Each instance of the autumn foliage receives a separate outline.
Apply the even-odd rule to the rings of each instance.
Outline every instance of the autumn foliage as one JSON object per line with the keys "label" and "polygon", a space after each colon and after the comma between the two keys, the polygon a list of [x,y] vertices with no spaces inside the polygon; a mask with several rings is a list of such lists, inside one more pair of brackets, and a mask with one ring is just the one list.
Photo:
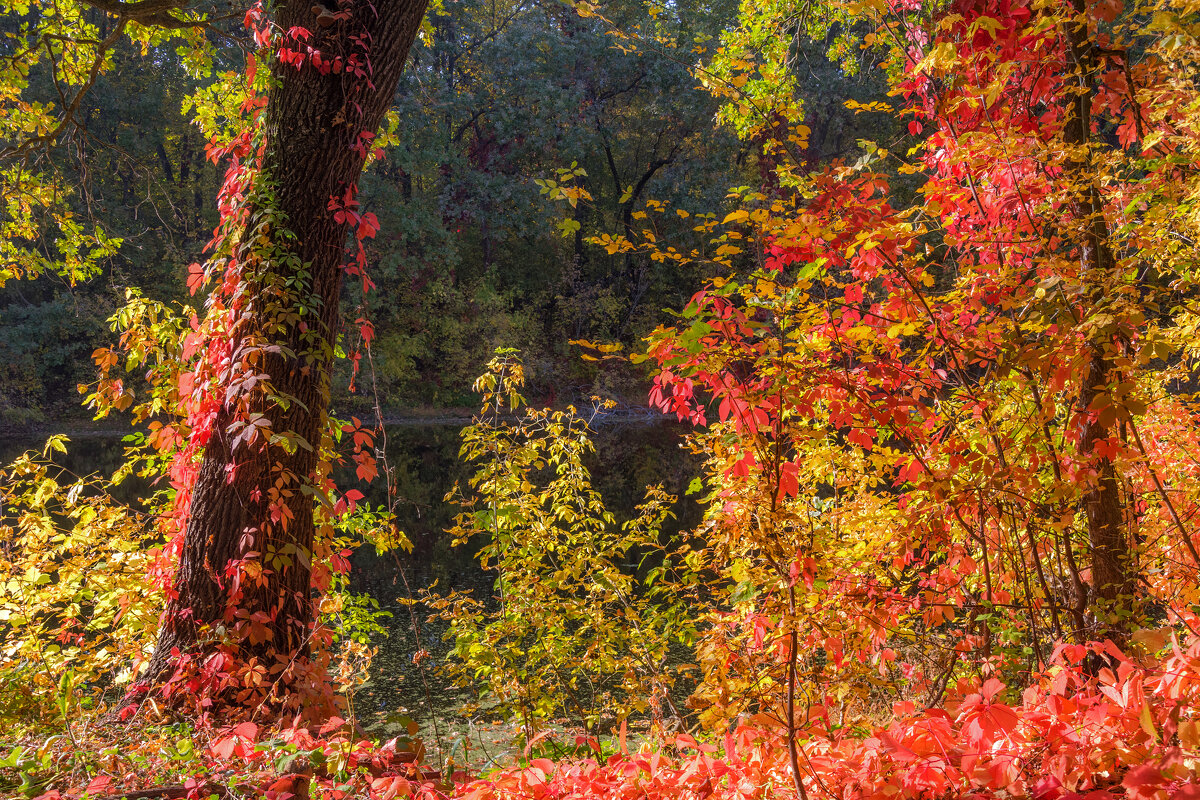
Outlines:
{"label": "autumn foliage", "polygon": [[[1080,676],[1080,662],[1092,649],[1068,645],[1054,655],[1049,669],[1015,699],[1007,702],[1005,687],[998,679],[960,681],[940,706],[918,711],[911,702],[897,704],[890,722],[867,735],[836,725],[827,706],[812,705],[803,725],[802,765],[808,792],[821,797],[866,798],[929,797],[1147,798],[1195,798],[1195,754],[1198,743],[1196,721],[1187,718],[1197,698],[1197,646],[1184,651],[1173,645],[1170,656],[1142,665],[1114,651],[1110,654],[1122,663],[1116,673],[1104,668],[1096,678]],[[465,787],[463,796],[474,799],[529,797],[753,798],[789,793],[790,783],[785,734],[780,725],[754,720],[706,744],[682,735],[663,751],[621,752],[606,758],[567,764],[534,761],[525,769]]]}
{"label": "autumn foliage", "polygon": [[[657,368],[650,403],[696,426],[690,445],[706,458],[706,560],[724,593],[696,650],[705,678],[691,701],[718,743],[692,755],[641,754],[552,770],[529,770],[474,789],[477,796],[756,796],[781,791],[836,797],[1071,796],[1191,797],[1195,794],[1196,739],[1191,698],[1196,662],[1196,413],[1189,391],[1194,382],[1195,89],[1186,79],[1199,54],[1182,6],[961,2],[944,6],[880,2],[832,4],[813,26],[828,31],[836,53],[876,47],[893,91],[861,111],[899,115],[908,134],[897,144],[864,143],[859,161],[814,171],[796,153],[809,133],[779,76],[791,52],[780,44],[804,10],[785,4],[743,7],[743,28],[730,34],[708,80],[731,99],[725,114],[763,146],[773,179],[737,195],[743,206],[728,215],[708,248],[685,254],[657,241],[648,225],[641,238],[602,242],[613,252],[637,250],[670,259],[709,259],[728,272],[695,295],[676,323],[651,335],[645,358]],[[732,269],[746,256],[761,266],[748,274]]]}
{"label": "autumn foliage", "polygon": [[[1200,46],[1195,3],[1037,0],[849,0],[822,4],[746,3],[714,59],[696,69],[758,161],[759,185],[734,190],[731,213],[697,215],[695,250],[656,237],[654,218],[672,211],[651,200],[622,235],[595,242],[612,253],[707,265],[714,277],[633,358],[651,369],[650,404],[690,426],[685,445],[702,460],[703,524],[671,541],[662,532],[672,498],[652,486],[634,521],[617,526],[582,466],[590,434],[577,412],[529,411],[513,422],[524,373],[512,352],[501,352],[477,385],[485,407],[464,434],[463,456],[479,470],[452,498],[463,506],[453,537],[487,536],[478,557],[497,574],[497,609],[461,594],[431,601],[450,625],[464,680],[478,679],[523,724],[530,747],[555,715],[577,718],[581,758],[534,758],[453,789],[464,798],[986,798],[1194,800],[1200,796],[1200,552],[1193,532],[1200,512],[1200,420],[1195,403],[1200,167]],[[376,477],[372,426],[326,419],[323,405],[304,436],[275,424],[296,400],[264,365],[287,354],[323,369],[312,398],[325,403],[336,334],[303,321],[323,306],[278,199],[262,129],[270,81],[250,62],[249,75],[230,78],[246,123],[214,138],[213,158],[232,158],[210,263],[191,268],[190,288],[207,291],[207,313],[177,317],[135,294],[119,323],[125,367],[149,370],[150,395],[137,402],[116,376],[117,352],[101,350],[93,403],[151,420],[138,467],[170,482],[158,521],[162,550],[120,561],[147,569],[174,607],[186,605],[189,583],[171,571],[185,560],[203,466],[224,453],[225,485],[242,487],[255,514],[223,568],[212,618],[164,617],[153,679],[133,694],[196,699],[214,762],[239,761],[264,773],[278,750],[338,761],[340,786],[326,773],[312,790],[387,798],[450,791],[385,747],[359,741],[340,723],[302,724],[302,713],[333,713],[334,634],[309,613],[320,597],[337,599],[353,532],[390,526],[330,479],[335,443],[345,433],[360,479]],[[59,501],[45,464],[26,458],[14,473],[27,513],[4,531],[31,572],[0,597],[26,661],[54,634],[98,677],[97,654],[79,639],[76,564],[73,536],[103,514],[134,543],[133,522],[100,502]],[[791,40],[820,34],[850,70],[859,51],[873,54],[889,94],[856,109],[898,119],[894,142],[861,142],[857,160],[811,165]],[[271,29],[258,9],[246,21],[275,68],[367,80],[362,38],[347,53],[323,54],[306,28]],[[336,268],[370,290],[365,246],[379,226],[348,184],[320,201],[330,224],[353,243]],[[539,185],[576,211],[591,200],[576,165]],[[92,612],[108,637],[126,572],[117,569]],[[44,653],[41,667],[1,662],[8,675],[33,674],[29,704],[55,691]],[[44,589],[38,545],[51,546],[69,578]],[[145,658],[145,613],[111,636]],[[359,169],[374,149],[374,124],[349,143]],[[627,722],[648,716],[655,742],[630,746]],[[270,708],[282,721],[270,734],[236,715]],[[671,693],[688,670],[696,686],[681,713]],[[196,648],[174,647],[173,626],[189,626]],[[54,513],[76,520],[69,534],[52,533]],[[365,317],[356,322],[366,352],[375,332]],[[617,347],[585,344],[592,358],[609,358]],[[684,648],[693,664],[672,665],[670,648]]]}

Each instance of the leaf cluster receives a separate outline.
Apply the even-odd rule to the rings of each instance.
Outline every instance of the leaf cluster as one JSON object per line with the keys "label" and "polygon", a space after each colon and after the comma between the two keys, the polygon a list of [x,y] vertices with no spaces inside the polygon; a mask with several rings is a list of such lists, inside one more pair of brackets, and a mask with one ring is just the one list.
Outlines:
{"label": "leaf cluster", "polygon": [[665,540],[661,532],[675,500],[658,487],[650,487],[632,519],[619,524],[592,485],[585,459],[592,449],[589,425],[573,408],[565,411],[522,409],[523,370],[515,352],[498,353],[476,385],[484,404],[474,423],[463,430],[461,456],[477,468],[468,485],[446,497],[464,508],[450,532],[458,545],[482,541],[476,554],[483,568],[495,574],[495,595],[481,598],[458,592],[428,600],[450,627],[458,678],[469,685],[478,681],[505,713],[520,718],[530,738],[552,720],[566,718],[591,731],[644,713],[676,727],[682,722],[675,695],[677,648],[691,645],[698,625],[689,608],[696,580],[689,544]]}

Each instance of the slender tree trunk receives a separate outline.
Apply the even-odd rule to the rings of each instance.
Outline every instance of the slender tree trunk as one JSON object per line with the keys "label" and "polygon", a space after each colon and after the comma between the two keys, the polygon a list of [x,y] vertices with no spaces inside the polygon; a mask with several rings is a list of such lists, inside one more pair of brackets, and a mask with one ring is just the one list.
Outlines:
{"label": "slender tree trunk", "polygon": [[[288,234],[263,226],[261,210],[252,208],[242,242],[266,235],[284,243],[289,257],[272,260],[244,282],[250,300],[232,346],[271,387],[253,394],[227,391],[194,484],[180,563],[148,675],[151,683],[168,677],[179,653],[204,657],[215,650],[220,635],[244,663],[255,659],[273,676],[286,677],[286,666],[305,654],[312,625],[310,562],[314,541],[314,501],[309,489],[318,479],[318,453],[327,420],[332,356],[339,326],[339,293],[350,223],[336,219],[328,204],[354,186],[363,168],[367,149],[360,144],[360,131],[375,132],[392,97],[428,0],[345,0],[327,5],[347,18],[319,24],[312,0],[286,0],[277,7],[275,23],[283,32],[300,25],[313,33],[308,43],[325,58],[358,54],[369,61],[366,78],[343,69],[323,75],[309,62],[298,68],[276,62],[272,68],[278,83],[270,92],[265,115],[265,156],[261,173],[270,182],[271,207],[282,213]],[[238,429],[254,414],[261,414],[272,434],[286,434],[296,445],[270,445],[234,445]],[[307,298],[299,307],[280,300],[276,288],[291,280]]]}
{"label": "slender tree trunk", "polygon": [[[1115,261],[1101,196],[1095,182],[1091,150],[1091,109],[1099,64],[1095,44],[1088,29],[1085,0],[1071,0],[1076,19],[1067,22],[1068,55],[1075,72],[1074,94],[1067,103],[1064,137],[1068,149],[1067,178],[1074,182],[1076,215],[1081,228],[1076,238],[1081,268],[1081,280],[1093,303],[1102,302],[1108,278],[1114,273]],[[1079,436],[1078,453],[1093,464],[1096,477],[1086,486],[1083,498],[1091,558],[1092,600],[1104,606],[1102,617],[1129,610],[1136,578],[1135,568],[1122,521],[1124,516],[1117,472],[1111,458],[1095,456],[1096,443],[1112,435],[1111,427],[1089,418]],[[1114,342],[1092,341],[1078,402],[1081,412],[1085,414],[1097,396],[1106,391],[1112,369],[1110,350]],[[1108,632],[1118,634],[1125,623],[1103,623]]]}

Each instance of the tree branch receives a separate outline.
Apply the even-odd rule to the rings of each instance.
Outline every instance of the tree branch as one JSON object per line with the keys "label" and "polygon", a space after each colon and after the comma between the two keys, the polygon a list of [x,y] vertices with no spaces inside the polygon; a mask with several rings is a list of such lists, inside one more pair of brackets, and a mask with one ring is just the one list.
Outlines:
{"label": "tree branch", "polygon": [[0,150],[0,163],[10,159],[23,156],[40,146],[47,146],[56,142],[66,127],[73,119],[83,98],[94,84],[108,51],[118,40],[124,32],[126,20],[122,18],[116,27],[99,45],[86,81],[77,91],[70,104],[65,108],[62,118],[54,129],[46,133],[32,137],[17,145]]}

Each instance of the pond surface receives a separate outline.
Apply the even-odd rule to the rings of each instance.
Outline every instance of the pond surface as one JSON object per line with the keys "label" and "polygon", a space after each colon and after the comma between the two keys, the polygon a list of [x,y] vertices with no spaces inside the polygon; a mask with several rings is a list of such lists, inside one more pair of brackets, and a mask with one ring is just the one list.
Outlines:
{"label": "pond surface", "polygon": [[[490,597],[493,578],[481,570],[474,556],[479,544],[452,549],[448,533],[458,508],[443,501],[456,482],[465,484],[472,470],[458,460],[460,423],[394,425],[387,428],[387,460],[395,472],[398,524],[414,543],[413,553],[393,552],[380,555],[367,545],[353,556],[352,590],[371,594],[392,617],[383,621],[388,632],[371,643],[380,649],[372,662],[367,680],[354,696],[355,714],[366,729],[382,735],[400,734],[409,719],[416,722],[434,764],[440,764],[453,750],[456,763],[479,763],[490,755],[487,748],[502,748],[510,730],[483,716],[460,714],[462,703],[476,700],[469,691],[454,687],[440,672],[450,645],[442,640],[445,625],[429,622],[422,606],[410,607],[403,602],[436,583],[437,590],[470,589]],[[661,483],[667,491],[681,498],[674,523],[676,531],[697,525],[701,511],[693,500],[682,495],[699,470],[694,458],[681,449],[682,427],[659,421],[602,420],[595,424],[595,454],[590,460],[593,484],[619,522],[629,519],[648,485]],[[66,455],[59,455],[56,461],[77,474],[111,474],[122,462],[121,434],[74,434]],[[40,449],[45,437],[0,439],[0,459],[5,463],[24,449]],[[358,486],[372,503],[384,503],[387,491],[378,478],[371,486]],[[420,649],[429,651],[429,657],[416,666],[411,656]]]}

